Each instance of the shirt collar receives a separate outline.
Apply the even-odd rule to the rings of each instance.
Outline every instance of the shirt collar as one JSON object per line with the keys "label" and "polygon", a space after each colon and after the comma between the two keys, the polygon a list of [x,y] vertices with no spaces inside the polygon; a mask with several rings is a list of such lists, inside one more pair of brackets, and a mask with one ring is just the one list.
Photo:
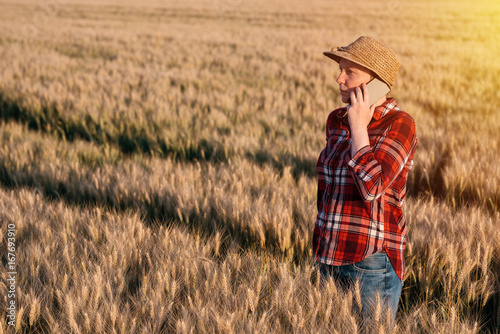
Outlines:
{"label": "shirt collar", "polygon": [[385,102],[381,105],[375,108],[374,112],[373,117],[376,121],[383,117],[391,110],[397,107],[397,104],[394,98],[387,98]]}

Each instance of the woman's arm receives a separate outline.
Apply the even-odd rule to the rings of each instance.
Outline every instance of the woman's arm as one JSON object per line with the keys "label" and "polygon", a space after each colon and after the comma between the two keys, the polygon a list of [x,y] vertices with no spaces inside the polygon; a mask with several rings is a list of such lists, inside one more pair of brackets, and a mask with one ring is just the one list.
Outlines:
{"label": "woman's arm", "polygon": [[364,201],[372,201],[380,197],[392,183],[403,169],[412,159],[416,148],[417,138],[413,119],[405,113],[396,118],[391,124],[388,132],[379,142],[375,143],[373,147],[366,145],[357,151],[352,158],[346,157],[348,167],[352,170],[353,179]]}
{"label": "woman's arm", "polygon": [[[351,92],[351,106],[348,113],[351,132],[351,157],[346,156],[346,162],[353,173],[353,178],[364,201],[373,201],[382,195],[413,156],[417,140],[415,126],[413,119],[405,113],[395,118],[389,127],[387,134],[382,137],[379,142],[375,143],[374,147],[370,147],[368,132],[367,128],[371,120],[375,107],[379,104],[379,100],[373,107],[368,107],[369,95],[364,83],[361,89],[357,88],[355,93]],[[362,89],[365,94],[360,94]]]}

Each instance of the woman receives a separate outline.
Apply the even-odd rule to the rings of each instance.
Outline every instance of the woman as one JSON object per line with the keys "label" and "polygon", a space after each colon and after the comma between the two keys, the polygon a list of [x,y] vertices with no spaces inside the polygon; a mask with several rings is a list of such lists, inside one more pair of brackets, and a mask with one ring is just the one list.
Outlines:
{"label": "woman", "polygon": [[321,153],[317,163],[318,177],[318,209],[313,238],[313,251],[318,268],[324,277],[332,276],[336,281],[349,287],[359,280],[361,289],[362,316],[364,321],[368,320],[377,299],[377,293],[390,311],[392,324],[395,318],[404,278],[404,253],[406,242],[406,227],[402,209],[408,173],[412,166],[417,140],[414,119],[398,107],[395,100],[385,95],[369,106],[370,93],[366,84],[375,78],[392,87],[399,68],[399,63],[395,54],[390,48],[373,38],[363,36],[345,47],[337,47],[323,53],[339,64],[340,72],[337,81],[343,102],[349,104],[330,113],[326,126],[326,147]]}

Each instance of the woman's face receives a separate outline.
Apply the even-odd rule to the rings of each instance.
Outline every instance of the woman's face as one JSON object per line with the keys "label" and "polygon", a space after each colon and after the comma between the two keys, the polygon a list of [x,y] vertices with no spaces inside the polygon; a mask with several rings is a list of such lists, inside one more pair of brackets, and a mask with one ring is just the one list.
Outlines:
{"label": "woman's face", "polygon": [[373,77],[370,70],[369,70],[364,67],[346,59],[342,58],[339,63],[340,73],[336,80],[339,85],[339,88],[343,103],[347,103],[350,96],[350,92],[353,91],[363,83],[368,83]]}

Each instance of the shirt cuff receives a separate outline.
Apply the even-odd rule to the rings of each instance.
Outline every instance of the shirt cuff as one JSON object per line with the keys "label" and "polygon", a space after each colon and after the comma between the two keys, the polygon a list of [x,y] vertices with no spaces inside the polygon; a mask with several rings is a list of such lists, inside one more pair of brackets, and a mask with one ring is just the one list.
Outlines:
{"label": "shirt cuff", "polygon": [[353,157],[347,163],[349,167],[355,171],[357,166],[358,168],[361,163],[362,165],[361,161],[363,156],[368,153],[372,153],[371,148],[368,144],[357,151]]}

